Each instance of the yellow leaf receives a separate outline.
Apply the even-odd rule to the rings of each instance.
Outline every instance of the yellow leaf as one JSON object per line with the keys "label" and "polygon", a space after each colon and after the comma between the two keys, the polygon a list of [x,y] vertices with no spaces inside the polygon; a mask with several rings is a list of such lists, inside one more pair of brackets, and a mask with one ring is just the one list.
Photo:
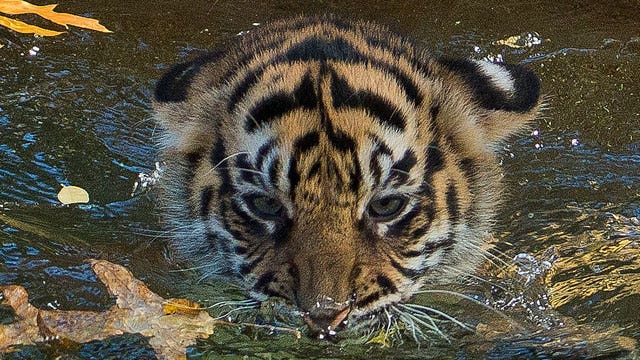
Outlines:
{"label": "yellow leaf", "polygon": [[54,36],[62,34],[62,32],[55,31],[46,29],[36,26],[30,25],[21,21],[12,19],[0,15],[0,25],[21,33],[31,33],[43,36]]}
{"label": "yellow leaf", "polygon": [[523,48],[527,46],[518,44],[518,41],[522,39],[521,38],[520,36],[511,36],[509,37],[504,39],[498,40],[493,42],[494,45],[504,45],[513,48]]}
{"label": "yellow leaf", "polygon": [[86,190],[76,186],[66,186],[62,185],[63,187],[59,192],[57,196],[60,202],[64,204],[85,203],[89,203],[89,196]]}
{"label": "yellow leaf", "polygon": [[178,314],[198,315],[203,309],[199,304],[193,301],[186,299],[175,298],[177,299],[168,299],[167,302],[163,306],[163,313],[166,315],[179,313]]}
{"label": "yellow leaf", "polygon": [[0,12],[13,15],[32,13],[40,16],[57,24],[67,27],[70,25],[93,30],[103,32],[112,32],[100,24],[98,20],[88,18],[66,13],[60,13],[53,11],[57,4],[52,4],[39,6],[31,4],[29,2],[18,0],[0,0]]}

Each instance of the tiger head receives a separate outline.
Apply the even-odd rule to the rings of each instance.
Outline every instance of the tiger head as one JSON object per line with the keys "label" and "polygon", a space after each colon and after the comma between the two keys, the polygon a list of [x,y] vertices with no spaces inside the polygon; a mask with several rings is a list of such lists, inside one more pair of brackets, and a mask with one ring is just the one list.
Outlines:
{"label": "tiger head", "polygon": [[178,253],[202,269],[206,276],[227,278],[241,284],[254,299],[263,300],[272,295],[283,298],[300,308],[312,329],[323,332],[336,330],[346,319],[354,320],[408,300],[424,286],[451,281],[472,272],[484,257],[483,242],[490,229],[501,194],[496,152],[502,140],[522,130],[540,109],[539,80],[525,67],[470,60],[438,59],[381,26],[365,22],[347,22],[330,17],[298,18],[269,24],[236,39],[224,49],[173,67],[157,84],[154,107],[164,133],[160,143],[168,171],[163,184],[166,218],[176,235],[171,243]]}

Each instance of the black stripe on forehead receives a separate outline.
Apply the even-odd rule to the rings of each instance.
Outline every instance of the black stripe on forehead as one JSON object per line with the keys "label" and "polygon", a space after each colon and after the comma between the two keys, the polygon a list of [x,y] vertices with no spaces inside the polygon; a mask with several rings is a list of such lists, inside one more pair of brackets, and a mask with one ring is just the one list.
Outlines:
{"label": "black stripe on forehead", "polygon": [[279,158],[275,158],[269,165],[268,173],[269,175],[269,182],[275,187],[277,187],[278,181],[278,173],[280,170],[280,160]]}
{"label": "black stripe on forehead", "polygon": [[307,177],[310,179],[320,175],[320,171],[322,166],[322,164],[320,160],[316,160],[313,164],[309,169],[307,173]]}
{"label": "black stripe on forehead", "polygon": [[378,157],[374,155],[372,155],[371,159],[370,157],[369,165],[374,182],[374,186],[377,186],[380,182],[381,181],[382,169]]}
{"label": "black stripe on forehead", "polygon": [[248,154],[241,154],[236,157],[235,161],[236,165],[236,169],[239,171],[241,179],[245,182],[250,183],[254,185],[258,185],[260,181],[260,177],[256,173],[256,168],[250,163]]}
{"label": "black stripe on forehead", "polygon": [[415,153],[411,150],[407,149],[405,152],[403,157],[399,160],[393,164],[390,172],[389,177],[385,182],[385,185],[393,181],[402,184],[406,183],[411,178],[409,174],[417,163],[417,159]]}
{"label": "black stripe on forehead", "polygon": [[[356,143],[355,139],[339,129],[334,128],[332,121],[329,117],[329,113],[324,103],[322,91],[318,93],[319,99],[320,122],[324,129],[328,140],[331,146],[332,146],[337,150],[343,153],[352,152],[352,153],[356,151]],[[328,65],[324,64],[320,70],[320,78],[324,77],[330,70]]]}
{"label": "black stripe on forehead", "polygon": [[319,144],[319,133],[316,131],[312,131],[298,138],[294,143],[293,148],[294,156],[299,156],[299,155],[307,152]]}
{"label": "black stripe on forehead", "polygon": [[381,182],[382,170],[380,162],[380,158],[384,156],[391,158],[392,156],[392,151],[377,135],[373,134],[369,134],[369,138],[371,139],[374,150],[372,152],[371,157],[369,163],[370,170],[372,175],[374,179],[374,186],[377,186]]}
{"label": "black stripe on forehead", "polygon": [[297,162],[296,158],[292,156],[289,161],[289,167],[287,175],[289,182],[289,195],[292,200],[296,199],[295,198],[295,190],[300,180],[300,174],[298,170]]}
{"label": "black stripe on forehead", "polygon": [[251,109],[246,117],[244,127],[247,132],[251,133],[263,125],[275,120],[299,107],[291,96],[291,95],[285,92],[280,92],[272,95],[258,103]]}
{"label": "black stripe on forehead", "polygon": [[[248,71],[243,78],[238,80],[231,92],[227,106],[227,110],[231,112],[255,84],[259,82],[265,70],[271,65],[275,65],[297,61],[318,61],[324,63],[331,61],[339,61],[345,63],[358,63],[365,64],[374,69],[391,74],[403,89],[408,100],[417,107],[423,102],[423,97],[416,82],[407,74],[395,65],[384,62],[363,54],[344,38],[326,39],[314,36],[309,37],[294,45],[286,51],[272,58],[265,60],[263,64],[255,69]],[[255,58],[271,48],[262,46],[257,49],[261,54],[256,55],[256,51],[246,55],[242,59],[241,66],[247,66],[249,59]],[[416,63],[409,59],[410,63]]]}
{"label": "black stripe on forehead", "polygon": [[348,42],[343,38],[338,38],[328,39],[327,38],[313,37],[307,38],[291,47],[280,57],[290,62],[301,61],[315,61],[336,60],[344,62],[363,62],[365,59],[363,54],[358,51]]}
{"label": "black stripe on forehead", "polygon": [[211,153],[210,162],[213,170],[218,171],[221,178],[220,185],[217,193],[221,196],[228,196],[234,189],[229,171],[229,167],[224,165],[223,162],[226,161],[226,151],[224,141],[220,137],[216,135],[217,141]]}
{"label": "black stripe on forehead", "polygon": [[310,73],[308,71],[292,94],[282,91],[271,95],[259,102],[249,110],[245,120],[245,130],[250,133],[255,131],[258,128],[273,121],[278,119],[284,115],[300,108],[307,109],[314,109],[317,105],[317,98],[315,93],[314,84]]}
{"label": "black stripe on forehead", "polygon": [[272,138],[262,145],[258,150],[255,161],[255,168],[263,173],[268,175],[268,181],[272,186],[277,187],[278,179],[278,173],[280,169],[280,159],[276,156],[272,157],[269,162],[269,154],[276,148],[277,144],[277,140]]}
{"label": "black stripe on forehead", "polygon": [[340,130],[335,130],[333,126],[330,122],[325,122],[326,133],[327,137],[331,145],[339,151],[344,153],[347,152],[355,152],[356,148],[356,142],[353,137],[350,136],[346,133]]}
{"label": "black stripe on forehead", "polygon": [[331,86],[332,104],[334,108],[339,109],[344,107],[365,110],[371,115],[377,118],[379,122],[402,131],[404,130],[407,122],[402,113],[397,107],[386,99],[372,92],[364,90],[356,90],[351,87],[345,79],[339,76],[332,70],[331,77]]}
{"label": "black stripe on forehead", "polygon": [[271,151],[275,148],[276,144],[276,140],[275,139],[271,139],[268,141],[260,146],[256,155],[255,166],[255,168],[262,170],[264,162]]}
{"label": "black stripe on forehead", "polygon": [[352,159],[353,169],[350,173],[350,177],[349,186],[350,190],[354,193],[357,193],[362,182],[362,172],[358,157],[356,153],[352,153]]}
{"label": "black stripe on forehead", "polygon": [[300,180],[300,173],[298,169],[298,163],[300,156],[311,150],[311,149],[319,145],[319,133],[315,131],[312,131],[296,139],[293,145],[293,153],[289,161],[288,178],[290,186],[290,197],[294,200],[295,193],[295,189]]}
{"label": "black stripe on forehead", "polygon": [[428,146],[427,152],[427,156],[425,166],[425,181],[430,181],[432,176],[437,172],[441,171],[444,167],[444,156],[440,147],[440,143],[437,141],[432,141]]}

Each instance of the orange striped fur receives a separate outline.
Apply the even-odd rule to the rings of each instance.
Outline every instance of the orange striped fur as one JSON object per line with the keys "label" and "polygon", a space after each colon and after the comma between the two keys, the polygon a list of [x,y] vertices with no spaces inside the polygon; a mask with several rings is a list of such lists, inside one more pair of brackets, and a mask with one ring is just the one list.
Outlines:
{"label": "orange striped fur", "polygon": [[439,59],[382,26],[366,22],[353,22],[327,17],[300,17],[265,25],[230,43],[227,48],[174,67],[157,84],[155,107],[159,124],[165,129],[161,144],[168,171],[163,183],[166,220],[176,235],[171,243],[180,255],[203,269],[204,275],[232,280],[245,287],[249,295],[258,300],[277,295],[299,307],[313,330],[327,334],[348,319],[356,321],[391,305],[406,302],[424,286],[452,281],[471,273],[483,259],[483,242],[490,230],[502,190],[495,152],[502,141],[526,127],[540,109],[539,82],[525,67],[468,60]]}

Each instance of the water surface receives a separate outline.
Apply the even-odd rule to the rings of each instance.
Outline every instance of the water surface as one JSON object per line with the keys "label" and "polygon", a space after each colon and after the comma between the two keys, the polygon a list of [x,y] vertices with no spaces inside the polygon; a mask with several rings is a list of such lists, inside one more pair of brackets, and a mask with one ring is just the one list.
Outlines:
{"label": "water surface", "polygon": [[[518,270],[512,259],[522,253],[552,265],[525,287],[526,277],[513,280],[487,270],[508,292],[496,294],[483,283],[459,289],[513,316],[526,319],[542,330],[542,337],[561,336],[551,330],[558,322],[569,322],[572,329],[586,329],[615,338],[615,334],[640,339],[640,111],[640,6],[635,0],[598,3],[576,1],[482,2],[463,1],[429,2],[307,2],[193,1],[188,4],[163,0],[150,4],[121,1],[62,3],[57,9],[99,18],[113,33],[103,34],[71,29],[61,37],[41,38],[0,33],[0,125],[0,283],[25,285],[37,307],[103,310],[111,301],[83,259],[102,258],[124,264],[162,296],[188,296],[206,303],[207,286],[190,284],[168,263],[152,192],[130,197],[137,173],[153,171],[156,158],[153,147],[155,128],[149,107],[155,81],[170,64],[193,57],[265,22],[300,13],[313,14],[327,12],[381,22],[431,48],[434,54],[482,58],[502,57],[506,62],[527,63],[541,78],[549,109],[532,125],[537,133],[526,133],[510,142],[500,154],[509,191],[495,235],[500,257]],[[278,335],[236,333],[230,330],[192,350],[192,357],[249,355],[262,358],[310,357],[357,358],[374,356],[435,358],[444,354],[461,357],[537,356],[530,350],[539,338],[502,341],[487,335],[487,344],[472,339],[453,346],[446,344],[418,347],[410,341],[386,350],[374,344],[335,345],[306,339],[296,342]],[[103,346],[92,344],[75,351],[72,356],[85,357],[124,354],[131,359],[152,356],[141,337],[118,338]],[[90,205],[63,207],[55,198],[61,184],[82,186],[91,194]],[[603,339],[592,339],[588,355],[617,354]],[[530,300],[542,296],[542,311],[515,300],[519,294]],[[32,346],[23,353],[38,358],[46,348]],[[521,37],[516,47],[497,43],[512,36]],[[555,355],[564,356],[584,355],[571,347]],[[42,49],[35,57],[27,54],[33,45]],[[39,18],[22,17],[42,25]]]}

